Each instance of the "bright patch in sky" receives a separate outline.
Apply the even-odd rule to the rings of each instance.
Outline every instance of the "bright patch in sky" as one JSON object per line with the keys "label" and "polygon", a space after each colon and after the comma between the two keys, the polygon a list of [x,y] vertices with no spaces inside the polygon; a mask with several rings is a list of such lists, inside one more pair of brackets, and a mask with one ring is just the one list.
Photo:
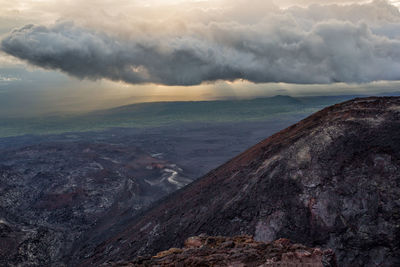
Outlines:
{"label": "bright patch in sky", "polygon": [[32,0],[18,1],[0,0],[0,37],[1,41],[0,64],[0,90],[2,97],[6,95],[8,100],[0,104],[0,113],[12,106],[18,111],[23,99],[24,107],[28,107],[27,100],[35,109],[84,110],[152,100],[187,100],[261,96],[277,94],[323,94],[396,91],[400,77],[400,23],[399,0],[352,1],[346,0],[282,0],[278,1],[254,0],[192,0],[113,0]]}

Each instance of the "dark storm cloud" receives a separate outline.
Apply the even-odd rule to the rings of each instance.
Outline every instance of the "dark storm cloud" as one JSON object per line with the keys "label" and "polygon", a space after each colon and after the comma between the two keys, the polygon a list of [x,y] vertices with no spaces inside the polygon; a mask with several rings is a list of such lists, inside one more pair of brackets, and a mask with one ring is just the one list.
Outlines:
{"label": "dark storm cloud", "polygon": [[[383,80],[400,80],[400,43],[397,33],[391,30],[400,24],[400,16],[398,10],[384,1],[376,1],[366,5],[296,8],[268,14],[251,23],[243,22],[239,19],[216,20],[211,23],[187,23],[183,31],[172,34],[152,34],[123,37],[119,35],[89,29],[70,23],[59,23],[49,27],[29,25],[12,32],[2,40],[1,47],[4,52],[46,69],[56,69],[82,79],[98,79],[103,78],[135,84],[150,83],[170,85],[192,85],[220,80],[228,80],[245,79],[256,83],[273,82],[280,82],[306,84],[317,84],[341,82],[359,83]],[[319,14],[326,14],[324,20]]]}

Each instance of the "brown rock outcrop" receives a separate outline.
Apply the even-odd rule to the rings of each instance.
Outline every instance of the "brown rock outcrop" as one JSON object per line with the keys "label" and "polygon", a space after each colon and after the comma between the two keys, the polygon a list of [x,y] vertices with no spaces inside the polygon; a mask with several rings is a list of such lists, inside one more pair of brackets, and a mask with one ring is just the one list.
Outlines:
{"label": "brown rock outcrop", "polygon": [[226,237],[216,237],[201,235],[186,239],[184,248],[173,248],[163,251],[152,257],[140,257],[130,262],[123,262],[112,264],[113,266],[118,267],[143,266],[143,267],[152,266],[232,266],[239,267],[252,266],[275,267],[281,266],[312,267],[337,267],[335,256],[331,249],[323,250],[316,248],[309,248],[299,244],[293,244],[287,239],[280,239],[276,241],[267,243],[255,241],[252,237],[248,236]]}

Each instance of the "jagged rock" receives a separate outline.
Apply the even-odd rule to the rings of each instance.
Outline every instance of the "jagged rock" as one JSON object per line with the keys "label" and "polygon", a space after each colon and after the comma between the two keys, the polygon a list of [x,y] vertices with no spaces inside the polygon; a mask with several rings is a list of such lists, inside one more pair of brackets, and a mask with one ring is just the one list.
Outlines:
{"label": "jagged rock", "polygon": [[109,264],[116,267],[143,266],[226,266],[268,266],[272,267],[283,266],[314,267],[337,267],[335,256],[331,249],[323,250],[316,248],[308,248],[302,245],[296,244],[292,244],[288,239],[281,239],[271,243],[258,242],[249,236],[225,237],[212,237],[201,236],[192,237],[185,241],[185,246],[183,249],[173,248],[163,251],[152,257],[140,257],[130,262],[110,263]]}

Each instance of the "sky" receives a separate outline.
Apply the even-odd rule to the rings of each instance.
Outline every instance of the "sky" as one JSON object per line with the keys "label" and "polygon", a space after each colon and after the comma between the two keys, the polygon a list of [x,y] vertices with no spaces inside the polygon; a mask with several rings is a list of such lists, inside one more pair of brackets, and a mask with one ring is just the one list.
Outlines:
{"label": "sky", "polygon": [[400,91],[400,1],[294,0],[123,0],[0,0],[0,116],[35,114],[54,114],[66,112],[80,112],[146,101],[197,100],[243,98],[281,94],[300,95],[372,94]]}

